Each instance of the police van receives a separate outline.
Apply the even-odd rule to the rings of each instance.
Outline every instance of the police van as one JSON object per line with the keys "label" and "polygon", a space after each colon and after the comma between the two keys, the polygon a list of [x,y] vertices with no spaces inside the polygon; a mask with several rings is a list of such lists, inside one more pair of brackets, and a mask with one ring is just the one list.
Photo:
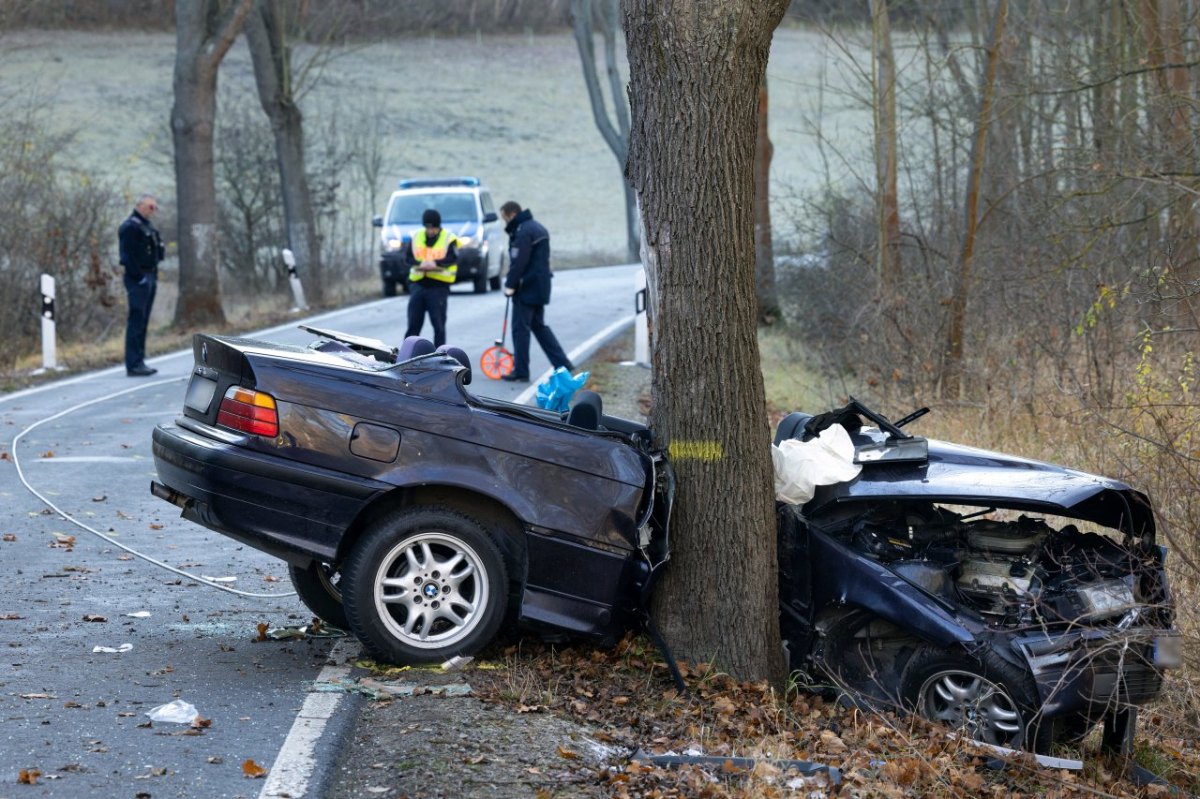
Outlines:
{"label": "police van", "polygon": [[450,177],[446,178],[418,178],[402,180],[391,195],[384,215],[374,217],[373,225],[381,229],[381,254],[380,267],[384,296],[394,296],[398,291],[407,292],[408,267],[404,261],[402,246],[404,239],[423,229],[421,219],[425,210],[434,209],[440,212],[442,227],[460,239],[458,250],[457,283],[472,282],[476,294],[499,289],[507,257],[506,236],[490,191],[477,177]]}

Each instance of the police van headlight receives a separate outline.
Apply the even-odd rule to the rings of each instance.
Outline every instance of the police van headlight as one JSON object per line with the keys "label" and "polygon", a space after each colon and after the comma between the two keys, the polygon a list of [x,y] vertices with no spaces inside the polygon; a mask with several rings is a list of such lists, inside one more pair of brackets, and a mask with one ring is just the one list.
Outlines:
{"label": "police van headlight", "polygon": [[400,250],[402,242],[397,238],[390,238],[384,241],[384,246],[385,250],[390,252]]}

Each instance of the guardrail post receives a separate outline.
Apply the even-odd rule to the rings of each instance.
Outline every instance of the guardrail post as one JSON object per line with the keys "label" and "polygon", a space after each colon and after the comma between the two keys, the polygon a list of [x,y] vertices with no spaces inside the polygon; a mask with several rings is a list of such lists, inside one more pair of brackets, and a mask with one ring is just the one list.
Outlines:
{"label": "guardrail post", "polygon": [[296,263],[294,253],[288,247],[281,250],[282,259],[287,268],[290,283],[295,305],[291,310],[295,311],[308,310],[303,289],[296,267]]}
{"label": "guardrail post", "polygon": [[43,273],[40,277],[41,303],[41,324],[43,365],[41,369],[35,370],[35,374],[58,369],[56,357],[55,286],[55,280],[51,275]]}
{"label": "guardrail post", "polygon": [[635,281],[635,362],[646,367],[650,367],[649,336],[649,328],[647,310],[647,302],[648,296],[646,272],[644,268],[636,272]]}

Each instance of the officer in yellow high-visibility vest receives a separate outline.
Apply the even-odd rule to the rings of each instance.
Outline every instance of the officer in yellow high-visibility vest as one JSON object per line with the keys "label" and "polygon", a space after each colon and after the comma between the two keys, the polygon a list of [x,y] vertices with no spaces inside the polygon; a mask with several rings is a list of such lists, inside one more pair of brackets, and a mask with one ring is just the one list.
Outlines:
{"label": "officer in yellow high-visibility vest", "polygon": [[427,313],[433,328],[435,347],[445,344],[445,328],[450,287],[456,280],[458,238],[442,228],[440,213],[434,209],[427,209],[422,216],[423,229],[414,235],[405,251],[405,260],[410,268],[409,281],[410,297],[407,310],[408,324],[405,337],[419,335]]}

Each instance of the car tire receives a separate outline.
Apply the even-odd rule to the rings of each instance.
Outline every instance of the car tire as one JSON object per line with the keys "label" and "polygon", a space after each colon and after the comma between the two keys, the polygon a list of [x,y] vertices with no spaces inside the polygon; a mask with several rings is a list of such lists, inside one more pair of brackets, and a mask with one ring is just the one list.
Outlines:
{"label": "car tire", "polygon": [[388,297],[396,296],[397,292],[397,281],[387,278],[383,278],[383,296]]}
{"label": "car tire", "polygon": [[298,597],[309,610],[325,623],[341,629],[349,629],[340,589],[340,574],[328,564],[312,560],[305,568],[289,564],[289,575]]}
{"label": "car tire", "polygon": [[1022,669],[987,651],[978,659],[934,647],[923,647],[912,655],[901,678],[901,694],[906,705],[918,715],[930,721],[943,724],[980,742],[1017,749],[1038,744],[1037,730],[1033,728],[1038,700],[1032,680]]}
{"label": "car tire", "polygon": [[351,629],[374,658],[390,663],[411,664],[442,662],[457,655],[470,655],[489,644],[503,621],[508,599],[508,573],[500,549],[477,520],[444,507],[417,507],[398,512],[375,524],[355,547],[345,565],[341,582],[347,619]]}

